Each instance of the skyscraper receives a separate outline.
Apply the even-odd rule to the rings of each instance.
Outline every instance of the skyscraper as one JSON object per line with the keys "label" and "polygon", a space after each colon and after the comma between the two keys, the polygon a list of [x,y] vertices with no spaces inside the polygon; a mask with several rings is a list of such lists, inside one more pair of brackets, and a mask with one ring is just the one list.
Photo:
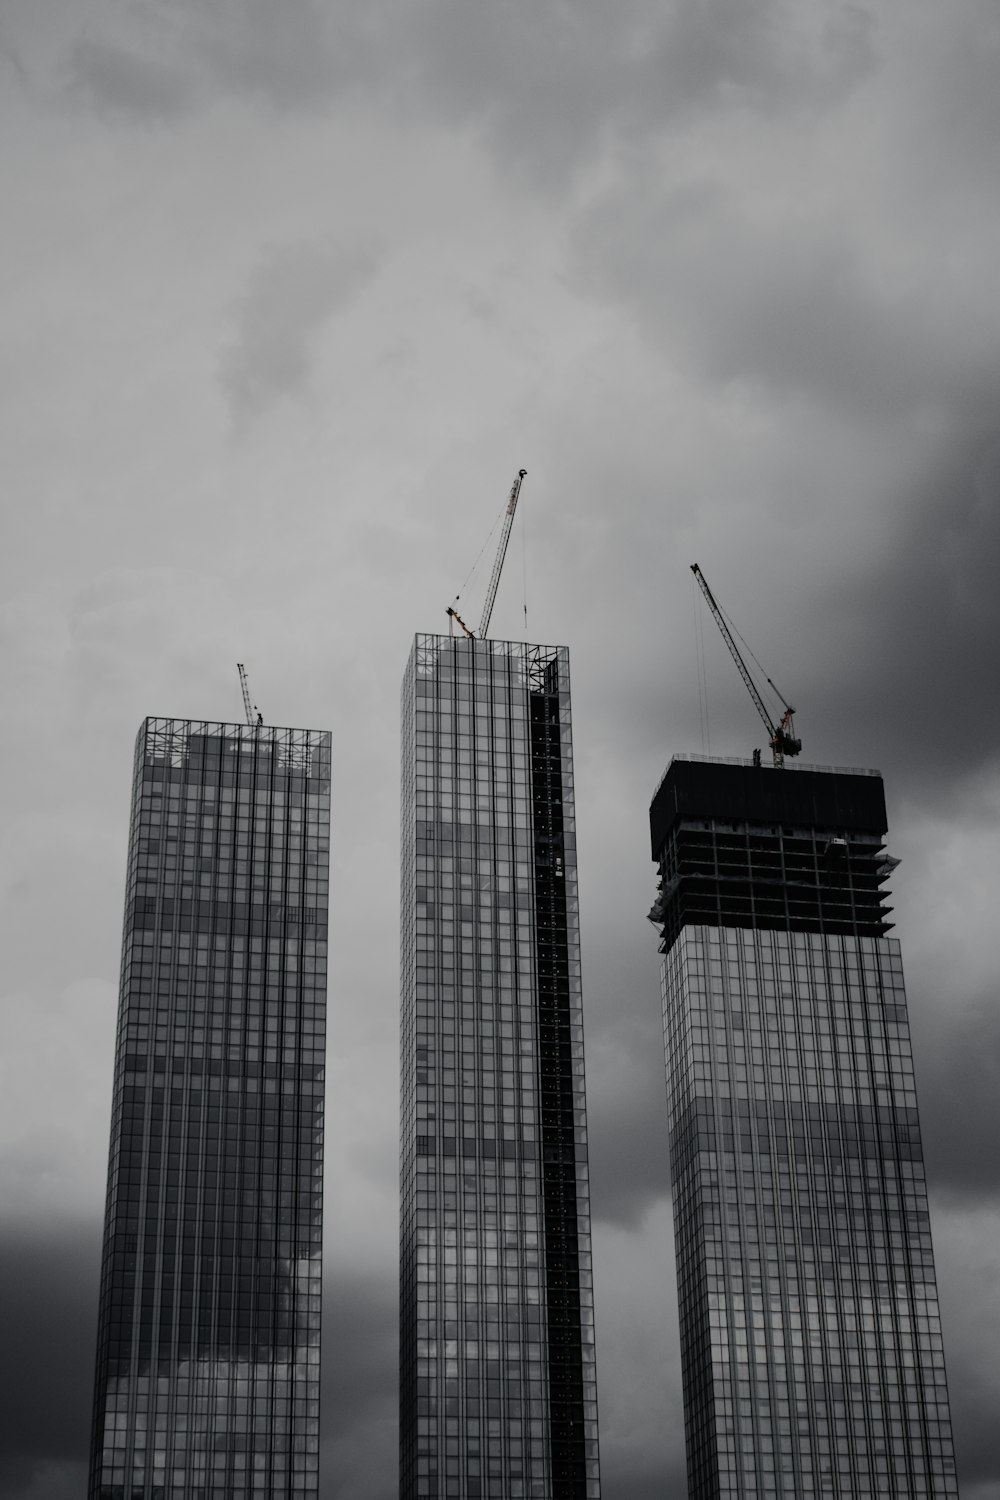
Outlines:
{"label": "skyscraper", "polygon": [[659,897],[650,915],[660,931],[689,1496],[955,1496],[958,1494],[900,951],[890,931],[884,883],[896,862],[886,855],[884,787],[878,774],[674,759],[654,796],[651,809],[652,855],[659,865]]}
{"label": "skyscraper", "polygon": [[138,732],[133,785],[89,1492],[92,1500],[315,1500],[318,1486],[318,1424],[330,738],[326,732],[148,718]]}
{"label": "skyscraper", "polygon": [[401,1500],[423,1497],[541,1497],[564,1500],[599,1496],[596,1394],[568,651],[557,647],[419,634],[405,674],[402,695],[401,1223]]}

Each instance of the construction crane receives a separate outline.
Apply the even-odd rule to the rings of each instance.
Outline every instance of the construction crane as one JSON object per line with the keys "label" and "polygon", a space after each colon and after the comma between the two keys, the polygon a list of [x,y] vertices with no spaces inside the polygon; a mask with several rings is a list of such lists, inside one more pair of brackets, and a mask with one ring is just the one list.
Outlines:
{"label": "construction crane", "polygon": [[485,638],[492,614],[500,577],[508,545],[521,486],[526,470],[522,468],[518,472],[511,489],[505,516],[499,545],[479,627],[479,638]]}
{"label": "construction crane", "polygon": [[262,715],[253,703],[250,694],[245,666],[241,663],[237,663],[247,724],[252,727],[263,727]]}
{"label": "construction crane", "polygon": [[[522,468],[518,472],[511,489],[505,513],[501,535],[478,631],[479,638],[485,638],[492,614],[502,569],[507,550],[521,486],[527,471]],[[476,638],[476,633],[464,621],[453,607],[449,606],[446,612],[451,622],[457,622],[461,629],[468,638]]]}
{"label": "construction crane", "polygon": [[[768,676],[766,680],[783,705],[784,711],[779,724],[775,725],[719,608],[697,562],[691,568],[761,718],[767,728],[774,766],[783,766],[785,757],[796,757],[801,751],[803,742],[794,735],[793,718],[795,711]],[[759,760],[759,752],[754,751],[755,760]]]}
{"label": "construction crane", "polygon": [[454,608],[449,606],[447,610],[447,614],[453,621],[457,622],[466,637],[475,639],[475,633],[466,624],[462,618]]}

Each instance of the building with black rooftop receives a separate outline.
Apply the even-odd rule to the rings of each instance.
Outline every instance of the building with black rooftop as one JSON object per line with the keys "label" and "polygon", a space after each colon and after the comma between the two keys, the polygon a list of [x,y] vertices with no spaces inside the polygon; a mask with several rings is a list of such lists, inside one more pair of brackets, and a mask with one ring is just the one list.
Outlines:
{"label": "building with black rooftop", "polygon": [[140,727],[135,756],[99,1321],[89,1497],[103,1500],[317,1500],[318,1480],[326,962],[329,846],[330,737],[327,732],[149,718]]}
{"label": "building with black rooftop", "polygon": [[954,1496],[958,1494],[902,967],[884,885],[896,863],[887,853],[883,783],[879,774],[681,758],[672,760],[653,798],[649,819],[660,889],[649,917],[661,932],[662,986],[689,1491],[690,1497],[851,1496]]}

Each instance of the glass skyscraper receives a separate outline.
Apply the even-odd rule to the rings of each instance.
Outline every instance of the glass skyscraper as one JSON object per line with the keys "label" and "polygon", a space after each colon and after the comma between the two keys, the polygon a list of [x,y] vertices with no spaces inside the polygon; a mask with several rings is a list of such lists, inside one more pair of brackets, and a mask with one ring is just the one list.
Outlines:
{"label": "glass skyscraper", "polygon": [[89,1497],[96,1500],[315,1500],[317,1490],[330,737],[326,732],[149,718],[139,730],[135,760],[100,1307]]}
{"label": "glass skyscraper", "polygon": [[884,883],[896,862],[886,855],[884,787],[878,774],[691,760],[672,761],[651,804],[652,849],[659,868],[659,894],[650,916],[662,934],[662,980],[689,1491],[690,1497],[851,1496],[954,1496],[958,1494],[900,951],[890,931]]}
{"label": "glass skyscraper", "polygon": [[561,1500],[600,1496],[568,653],[565,648],[419,634],[408,663],[402,692],[401,1235],[401,1500],[423,1497],[532,1497]]}

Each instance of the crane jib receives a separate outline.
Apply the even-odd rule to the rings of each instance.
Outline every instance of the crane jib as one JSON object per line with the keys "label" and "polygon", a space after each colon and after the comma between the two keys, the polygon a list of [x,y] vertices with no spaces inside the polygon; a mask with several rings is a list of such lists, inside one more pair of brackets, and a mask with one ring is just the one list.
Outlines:
{"label": "crane jib", "polygon": [[478,632],[479,638],[484,638],[488,629],[492,613],[515,514],[522,481],[527,471],[521,468],[512,486],[503,527]]}
{"label": "crane jib", "polygon": [[766,679],[786,708],[780,725],[776,726],[773,722],[762,698],[699,566],[696,562],[691,567],[726,644],[734,660],[768,733],[769,743],[776,766],[781,765],[785,755],[793,757],[801,752],[801,740],[793,735],[793,709],[776,688],[770,678]]}

